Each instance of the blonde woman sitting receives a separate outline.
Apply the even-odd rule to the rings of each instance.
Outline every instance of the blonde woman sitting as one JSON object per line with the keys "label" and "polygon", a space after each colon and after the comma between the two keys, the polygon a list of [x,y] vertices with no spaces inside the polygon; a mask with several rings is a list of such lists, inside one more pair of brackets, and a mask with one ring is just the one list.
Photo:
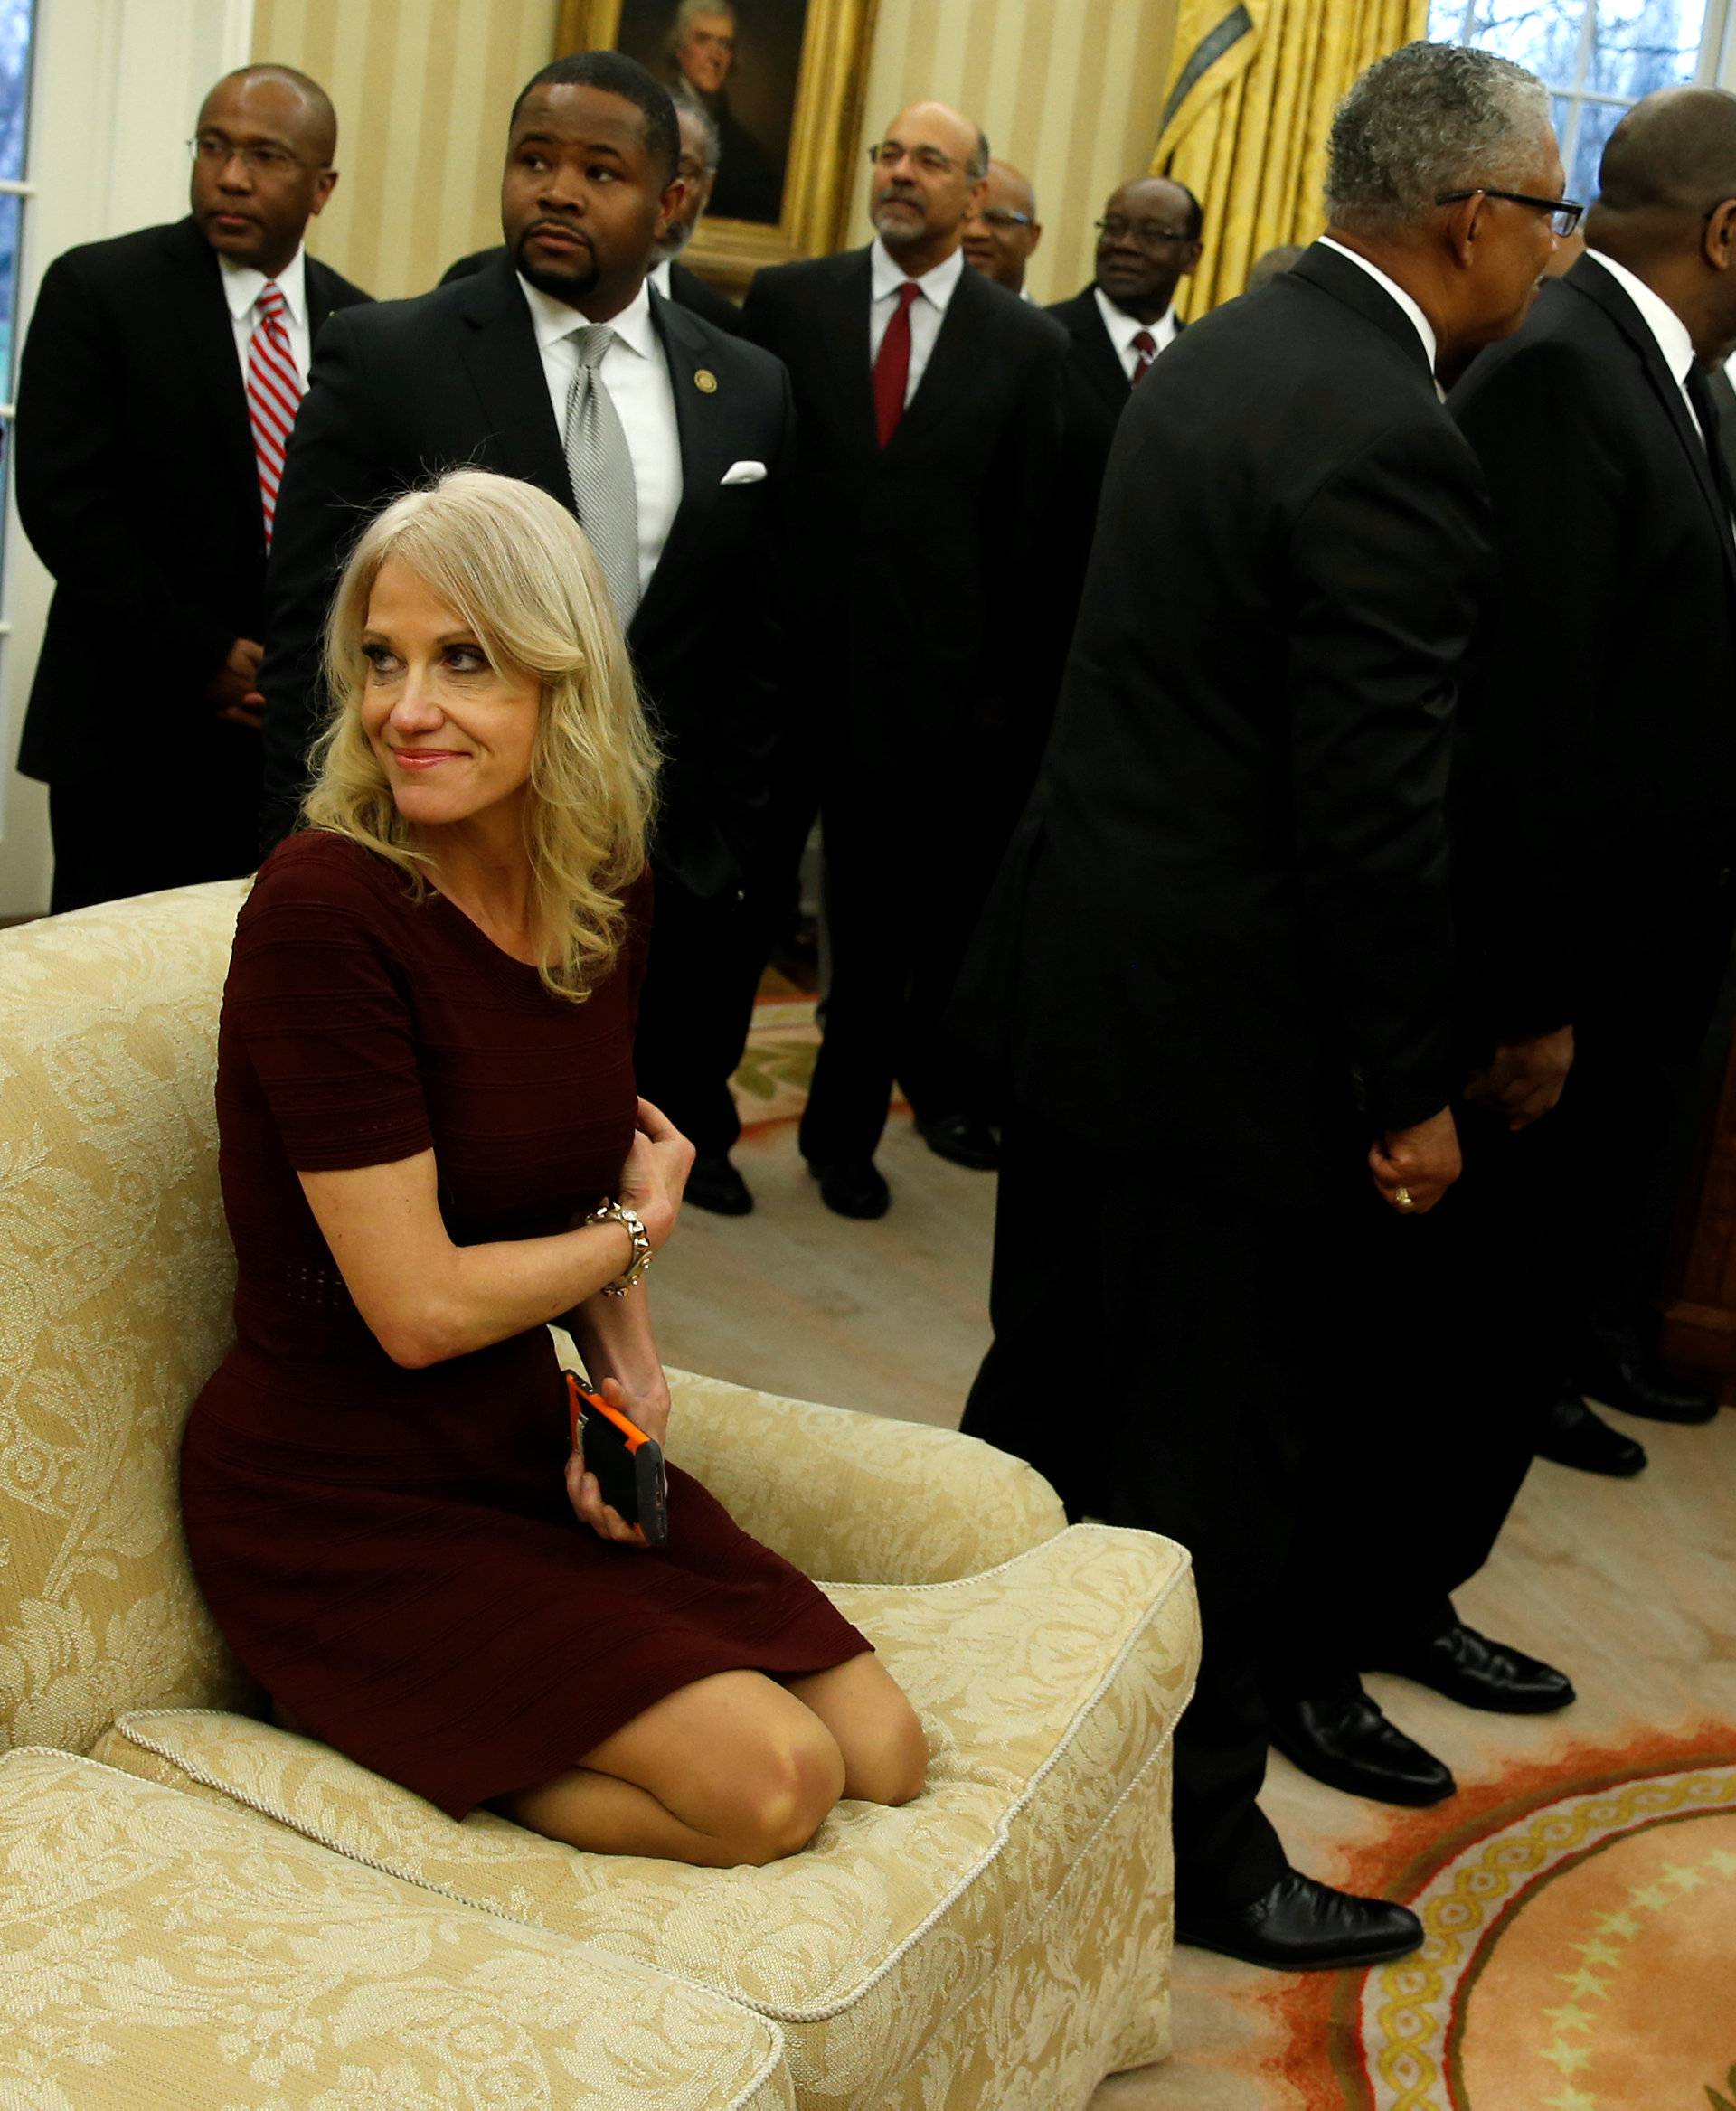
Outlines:
{"label": "blonde woman sitting", "polygon": [[656,762],[602,577],[571,515],[532,485],[467,471],[392,503],[360,537],[328,619],[327,674],[335,704],[301,832],[267,860],[241,912],[222,1010],[217,1089],[223,1197],[239,1262],[235,1343],[193,1409],[182,1456],[184,1522],[200,1585],[235,1653],[295,1723],[458,1817],[485,1801],[572,1845],[714,1865],[768,1861],[803,1846],[841,1795],[896,1805],[920,1791],[928,1754],[913,1710],[863,1639],[798,1571],[742,1532],[696,1482],[670,1467],[668,1545],[646,1550],[571,1451],[565,1389],[545,1323],[565,1315],[594,1383],[662,1442],[669,1409],[639,1264],[674,1232],[692,1147],[635,1089],[630,1050],[649,908],[645,851]]}

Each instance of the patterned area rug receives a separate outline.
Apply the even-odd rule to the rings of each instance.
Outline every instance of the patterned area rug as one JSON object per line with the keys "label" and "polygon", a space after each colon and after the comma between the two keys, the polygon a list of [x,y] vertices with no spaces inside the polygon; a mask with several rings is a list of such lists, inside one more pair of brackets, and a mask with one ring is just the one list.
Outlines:
{"label": "patterned area rug", "polygon": [[[745,1134],[750,1135],[799,1119],[810,1083],[820,1039],[814,998],[761,995],[757,1002],[748,1048],[731,1083]],[[895,1092],[892,1104],[895,1111],[905,1108],[907,1103]]]}
{"label": "patterned area rug", "polygon": [[[1582,1751],[1540,1779],[1516,1776],[1459,1800],[1471,1806],[1444,1837],[1425,1814],[1396,1816],[1384,1842],[1368,1843],[1356,1858],[1373,1890],[1397,1865],[1406,1871],[1387,1891],[1417,1909],[1428,1932],[1423,1951],[1396,1965],[1273,1991],[1290,2049],[1287,2075],[1319,2074],[1305,2097],[1314,2111],[1736,2111],[1736,1730],[1710,1725],[1703,1737],[1613,1753]],[[1322,2041],[1329,2049],[1332,2079],[1321,2073]]]}

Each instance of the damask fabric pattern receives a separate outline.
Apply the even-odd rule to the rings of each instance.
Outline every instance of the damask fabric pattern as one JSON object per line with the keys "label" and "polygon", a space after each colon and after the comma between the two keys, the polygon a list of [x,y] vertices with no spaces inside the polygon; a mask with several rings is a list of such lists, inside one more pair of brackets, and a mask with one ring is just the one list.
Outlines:
{"label": "damask fabric pattern", "polygon": [[33,2111],[614,2111],[629,2103],[670,2111],[787,2111],[794,2101],[776,2027],[709,1992],[514,1922],[475,1912],[215,1803],[149,1785],[60,1752],[29,1749],[0,1758],[0,2103]]}
{"label": "damask fabric pattern", "polygon": [[1083,2105],[1105,2070],[1158,2059],[1166,2049],[1172,1872],[1168,1831],[1168,1739],[1192,1687],[1198,1632],[1185,1553],[1155,1535],[1078,1526],[986,1575],[939,1586],[831,1586],[838,1607],[868,1634],[920,1710],[934,1752],[927,1793],[903,1811],[842,1805],[804,1854],[765,1870],[703,1871],[647,1860],[579,1855],[480,1811],[460,1824],[316,1744],[231,1714],[167,1711],[127,1716],[99,1750],[108,1763],[183,1788],[224,1794],[367,1864],[623,1956],[658,1964],[745,2003],[783,2027],[798,2103],[813,2111],[963,2111],[995,2105],[1051,2111]]}

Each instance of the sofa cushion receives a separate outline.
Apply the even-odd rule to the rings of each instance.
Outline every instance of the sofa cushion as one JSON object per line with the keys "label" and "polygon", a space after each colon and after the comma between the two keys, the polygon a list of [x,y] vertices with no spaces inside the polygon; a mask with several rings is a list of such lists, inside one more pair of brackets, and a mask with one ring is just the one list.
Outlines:
{"label": "sofa cushion", "polygon": [[920,1712],[934,1752],[928,1790],[903,1810],[843,1804],[805,1852],[766,1869],[701,1870],[654,1860],[580,1854],[480,1811],[461,1824],[314,1742],[221,1711],[129,1713],[100,1747],[100,1756],[136,1773],[228,1796],[383,1871],[638,1961],[656,1962],[747,2003],[784,2026],[799,2102],[816,2106],[893,2106],[892,2078],[909,2077],[912,2103],[983,2104],[989,2098],[935,2096],[923,2049],[958,2011],[1000,2012],[1009,1967],[1041,1982],[1046,1956],[1092,1955],[1103,2043],[1144,2059],[1160,2050],[1168,1956],[1167,1740],[1192,1687],[1198,1635],[1187,1558],[1174,1543],[1142,1532],[1076,1526],[983,1576],[930,1586],[829,1586],[840,1608],[867,1633]]}
{"label": "sofa cushion", "polygon": [[82,1751],[127,1707],[175,1701],[245,1706],[249,1690],[219,1641],[188,1571],[175,1495],[175,1451],[188,1408],[229,1341],[233,1260],[220,1202],[212,1098],[218,1007],[242,885],[230,882],[120,902],[0,933],[0,1246],[7,1271],[0,1307],[0,1743],[48,1743]]}
{"label": "sofa cushion", "polygon": [[146,1783],[57,1751],[24,1750],[0,1760],[0,2103],[41,2111],[400,2111],[435,2106],[523,2111],[656,2104],[661,2111],[774,2111],[793,2102],[777,2029],[717,1994],[522,1924],[458,1906],[219,1803]]}

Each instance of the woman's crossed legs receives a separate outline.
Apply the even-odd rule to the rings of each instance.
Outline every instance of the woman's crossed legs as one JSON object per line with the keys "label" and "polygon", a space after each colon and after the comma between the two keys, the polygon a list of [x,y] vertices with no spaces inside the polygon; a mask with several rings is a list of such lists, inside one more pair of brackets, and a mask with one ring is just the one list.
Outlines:
{"label": "woman's crossed legs", "polygon": [[875,1656],[866,1653],[823,1672],[781,1682],[756,1671],[731,1671],[698,1680],[656,1702],[589,1752],[578,1767],[498,1801],[515,1821],[549,1837],[590,1851],[654,1856],[704,1866],[762,1865],[799,1851],[842,1796],[896,1806],[920,1793],[929,1756],[920,1724],[905,1696]]}

